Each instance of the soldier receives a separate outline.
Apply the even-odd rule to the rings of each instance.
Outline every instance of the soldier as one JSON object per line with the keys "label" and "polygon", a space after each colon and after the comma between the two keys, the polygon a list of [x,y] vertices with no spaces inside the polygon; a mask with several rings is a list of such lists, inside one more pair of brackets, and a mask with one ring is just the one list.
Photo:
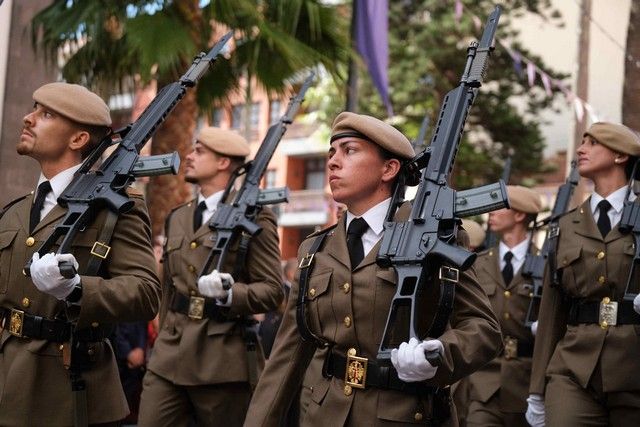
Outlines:
{"label": "soldier", "polygon": [[[296,322],[296,302],[300,286],[300,268],[296,274],[287,309],[270,358],[261,377],[244,425],[277,426],[304,378],[301,402],[301,426],[311,426],[437,424],[447,420],[449,407],[448,385],[482,366],[497,355],[501,342],[498,323],[472,271],[461,272],[461,285],[456,287],[455,308],[450,320],[450,327],[442,336],[422,342],[413,338],[392,351],[393,368],[380,367],[376,359],[391,302],[396,290],[395,269],[378,267],[376,260],[392,190],[403,161],[414,157],[414,151],[407,138],[391,126],[371,117],[344,111],[333,122],[327,172],[333,198],[347,207],[338,224],[312,235],[302,243],[298,253],[299,262],[310,259],[309,251],[319,235],[326,233],[325,241],[315,253],[308,283],[306,314],[309,330]],[[425,359],[424,350],[438,350],[443,356],[442,366],[433,366]],[[302,341],[301,336],[309,331],[329,346],[320,350],[314,340]],[[398,218],[407,218],[410,206],[406,203],[397,214]],[[434,386],[441,387],[436,395]]]}
{"label": "soldier", "polygon": [[[34,108],[24,119],[23,130],[17,145],[17,153],[34,158],[39,163],[41,171],[37,190],[12,202],[4,209],[0,222],[0,315],[2,320],[0,347],[0,425],[72,425],[74,410],[89,424],[115,424],[129,413],[120,381],[113,351],[105,339],[111,332],[109,325],[122,321],[149,320],[158,310],[160,286],[155,273],[148,214],[142,196],[132,190],[128,194],[135,204],[130,211],[117,217],[114,226],[108,219],[112,213],[100,211],[93,222],[75,237],[70,253],[39,256],[35,252],[67,211],[55,202],[71,181],[82,160],[110,130],[111,121],[109,109],[102,99],[82,86],[63,83],[50,83],[33,92]],[[68,368],[70,357],[74,364],[84,366],[82,377],[86,383],[86,405],[74,405]],[[97,270],[87,266],[100,254],[93,251],[97,242],[111,248]],[[79,273],[68,280],[60,274],[58,263],[64,260],[74,264]],[[23,274],[23,267],[32,258],[31,279]],[[74,337],[74,352],[69,351],[72,332]]]}
{"label": "soldier", "polygon": [[[548,261],[539,316],[539,323],[534,353],[527,420],[533,425],[559,426],[580,425],[606,425],[619,426],[636,425],[640,416],[640,336],[640,316],[634,311],[632,302],[623,300],[627,281],[635,251],[633,234],[622,234],[618,227],[632,167],[640,153],[640,140],[634,132],[620,124],[600,122],[592,125],[585,133],[577,152],[579,174],[594,182],[594,193],[582,205],[559,220],[560,229],[555,258]],[[633,283],[637,292],[637,278]]]}
{"label": "soldier", "polygon": [[534,221],[541,208],[540,196],[532,190],[521,186],[506,186],[512,209],[500,209],[489,214],[489,227],[502,238],[497,247],[489,248],[480,254],[474,266],[480,283],[488,296],[494,310],[500,320],[504,343],[504,352],[480,370],[469,376],[469,402],[467,418],[467,426],[528,426],[525,417],[534,338],[530,329],[524,325],[531,298],[532,286],[521,274],[521,269],[528,251],[536,251],[535,245],[531,245],[531,237],[528,226]]}
{"label": "soldier", "polygon": [[[216,237],[208,224],[235,169],[243,164],[250,151],[247,141],[234,131],[205,127],[198,134],[193,151],[186,157],[185,180],[199,185],[198,198],[176,208],[166,221],[164,257],[163,292],[160,316],[160,329],[143,383],[139,422],[140,426],[187,426],[191,417],[200,425],[242,425],[251,396],[250,380],[257,376],[257,364],[263,356],[247,350],[247,315],[267,312],[277,308],[282,299],[280,256],[275,215],[266,208],[258,214],[257,223],[263,230],[251,239],[247,250],[239,247],[239,242],[232,243],[222,272],[214,271],[197,279]],[[233,285],[228,291],[223,288],[223,280]]]}

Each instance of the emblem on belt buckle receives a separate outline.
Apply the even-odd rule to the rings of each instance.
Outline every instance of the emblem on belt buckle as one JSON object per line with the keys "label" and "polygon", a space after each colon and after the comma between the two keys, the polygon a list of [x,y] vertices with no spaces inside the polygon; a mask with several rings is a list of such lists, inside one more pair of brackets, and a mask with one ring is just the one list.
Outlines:
{"label": "emblem on belt buckle", "polygon": [[351,348],[347,355],[347,359],[345,377],[345,383],[351,387],[363,389],[365,388],[368,359],[366,358],[355,356],[355,351]]}
{"label": "emblem on belt buckle", "polygon": [[12,309],[10,315],[10,319],[8,332],[13,335],[18,337],[22,337],[24,333],[22,333],[24,321],[24,312],[20,310]]}
{"label": "emblem on belt buckle", "polygon": [[202,297],[191,296],[189,302],[188,317],[194,320],[202,320],[204,313],[205,299]]}
{"label": "emblem on belt buckle", "polygon": [[505,359],[509,359],[516,358],[518,354],[517,350],[517,346],[518,340],[514,338],[509,337],[505,337],[504,344],[504,355]]}
{"label": "emblem on belt buckle", "polygon": [[612,301],[608,297],[604,297],[600,304],[599,315],[599,323],[602,328],[605,329],[609,326],[613,326],[617,324],[618,302]]}

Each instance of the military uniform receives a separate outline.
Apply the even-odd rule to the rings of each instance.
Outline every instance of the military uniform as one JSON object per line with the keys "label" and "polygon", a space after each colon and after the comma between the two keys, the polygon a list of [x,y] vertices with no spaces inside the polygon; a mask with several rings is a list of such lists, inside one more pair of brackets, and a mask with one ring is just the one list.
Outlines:
{"label": "military uniform", "polygon": [[[206,310],[202,318],[189,314],[189,303],[182,312],[176,308],[176,300],[193,301],[191,297],[199,297],[197,283],[199,274],[217,236],[205,223],[194,232],[193,220],[196,203],[190,202],[177,208],[171,213],[167,223],[164,263],[163,295],[159,332],[144,381],[139,425],[187,425],[190,413],[188,399],[197,407],[199,416],[206,414],[207,419],[198,419],[198,423],[204,425],[238,425],[242,423],[251,395],[248,361],[242,320],[248,315],[270,311],[276,308],[283,298],[281,281],[278,239],[275,216],[269,209],[263,209],[257,217],[257,223],[263,230],[251,239],[246,257],[246,262],[235,279],[231,306],[217,309],[224,318],[210,318]],[[231,243],[222,271],[234,273],[238,252],[238,241]],[[207,298],[205,307],[215,305],[215,299]]]}
{"label": "military uniform", "polygon": [[[323,375],[321,363],[309,363],[315,353],[325,351],[315,347],[314,343],[301,341],[295,315],[299,275],[298,270],[281,329],[277,337],[275,347],[260,380],[245,422],[246,426],[273,426],[277,425],[306,373],[304,394],[310,394],[307,407],[301,422],[302,426],[430,424],[432,399],[426,394],[412,394],[395,390],[370,387],[359,389],[346,387],[343,372],[329,378]],[[365,358],[374,364],[382,336],[391,302],[396,290],[396,275],[393,268],[381,268],[375,262],[380,243],[376,244],[352,273],[346,242],[345,215],[327,236],[322,248],[315,256],[313,269],[309,280],[307,312],[311,331],[332,343],[331,352],[345,355],[353,348],[357,356]],[[501,346],[498,324],[472,269],[461,274],[460,284],[456,287],[455,308],[450,320],[450,328],[439,338],[444,345],[444,360],[433,379],[420,383],[445,387],[482,366],[496,355]],[[298,254],[300,260],[304,257],[315,237],[313,235],[302,243]],[[406,219],[409,208],[408,204],[397,217]]]}
{"label": "military uniform", "polygon": [[[622,418],[610,419],[612,425],[630,425],[636,422],[640,412],[640,323],[601,327],[597,322],[597,310],[594,317],[589,323],[581,321],[584,303],[597,307],[606,297],[621,304],[635,250],[632,234],[622,234],[616,225],[603,239],[595,223],[588,200],[577,209],[561,219],[556,264],[561,270],[561,282],[558,288],[550,285],[549,274],[546,275],[540,310],[530,389],[531,393],[543,395],[550,382],[555,382],[564,393],[572,392],[562,384],[568,380],[580,386],[600,401],[622,410]],[[547,394],[545,400],[547,419],[562,419],[562,413],[585,413],[586,407],[569,407],[561,392],[551,396]]]}
{"label": "military uniform", "polygon": [[[119,216],[110,244],[111,250],[103,263],[98,277],[83,276],[83,268],[92,256],[90,252],[104,225],[106,212],[101,212],[94,222],[76,236],[71,249],[79,264],[83,292],[81,305],[67,308],[67,304],[37,290],[30,279],[22,273],[25,264],[66,213],[66,209],[56,205],[29,234],[29,214],[34,195],[29,195],[9,208],[0,220],[0,310],[4,311],[4,325],[0,340],[0,425],[7,426],[44,425],[71,425],[73,412],[72,396],[69,372],[63,365],[63,343],[68,348],[68,337],[57,326],[55,330],[61,340],[13,336],[9,331],[20,323],[31,332],[35,330],[26,323],[43,322],[39,332],[45,335],[55,317],[66,317],[77,321],[78,334],[87,337],[88,342],[83,354],[90,362],[90,368],[83,375],[87,385],[88,419],[90,423],[101,423],[119,420],[128,414],[128,408],[120,382],[113,349],[104,338],[110,329],[106,325],[118,322],[153,318],[158,308],[160,287],[155,272],[155,261],[151,247],[149,221],[144,200],[140,194],[129,192],[135,206],[128,212]],[[20,318],[20,311],[25,312],[21,323]]]}
{"label": "military uniform", "polygon": [[[502,419],[501,425],[525,425],[524,415],[528,391],[534,338],[529,327],[523,326],[531,299],[532,284],[521,275],[521,269],[514,276],[510,283],[506,284],[501,273],[498,247],[494,247],[480,253],[474,265],[479,282],[486,293],[499,320],[505,345],[503,354],[469,377],[469,387],[470,399],[467,425],[490,425]],[[533,246],[532,251],[538,251]]]}

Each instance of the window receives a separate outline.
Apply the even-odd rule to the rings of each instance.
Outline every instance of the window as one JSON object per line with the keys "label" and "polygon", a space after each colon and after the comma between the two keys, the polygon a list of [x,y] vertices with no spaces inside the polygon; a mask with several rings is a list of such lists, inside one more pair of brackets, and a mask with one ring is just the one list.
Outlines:
{"label": "window", "polygon": [[236,129],[240,129],[243,125],[243,118],[244,104],[237,104],[232,107],[232,117],[231,128]]}
{"label": "window", "polygon": [[274,188],[276,187],[277,171],[274,169],[268,169],[265,173],[264,178],[264,182],[266,190],[267,189]]}
{"label": "window", "polygon": [[212,113],[211,118],[211,125],[215,127],[220,127],[222,120],[224,112],[222,108],[215,108]]}
{"label": "window", "polygon": [[325,157],[319,157],[313,158],[305,159],[305,189],[312,190],[320,190],[324,188],[325,182]]}
{"label": "window", "polygon": [[[232,107],[232,120],[231,127],[234,129],[244,129],[245,104],[237,104]],[[250,125],[252,131],[257,131],[259,123],[260,117],[260,103],[254,103],[251,105],[250,118]]]}
{"label": "window", "polygon": [[281,114],[280,112],[281,104],[279,100],[272,100],[270,103],[270,119],[269,124],[271,125],[277,122],[280,118]]}

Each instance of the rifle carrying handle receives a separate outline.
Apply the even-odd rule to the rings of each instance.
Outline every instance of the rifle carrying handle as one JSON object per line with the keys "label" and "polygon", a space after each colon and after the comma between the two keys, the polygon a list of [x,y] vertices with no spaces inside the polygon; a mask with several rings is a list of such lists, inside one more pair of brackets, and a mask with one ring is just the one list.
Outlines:
{"label": "rifle carrying handle", "polygon": [[435,367],[437,367],[441,365],[443,360],[442,361],[442,356],[440,352],[437,350],[425,350],[424,353],[425,353],[425,357],[430,364]]}

